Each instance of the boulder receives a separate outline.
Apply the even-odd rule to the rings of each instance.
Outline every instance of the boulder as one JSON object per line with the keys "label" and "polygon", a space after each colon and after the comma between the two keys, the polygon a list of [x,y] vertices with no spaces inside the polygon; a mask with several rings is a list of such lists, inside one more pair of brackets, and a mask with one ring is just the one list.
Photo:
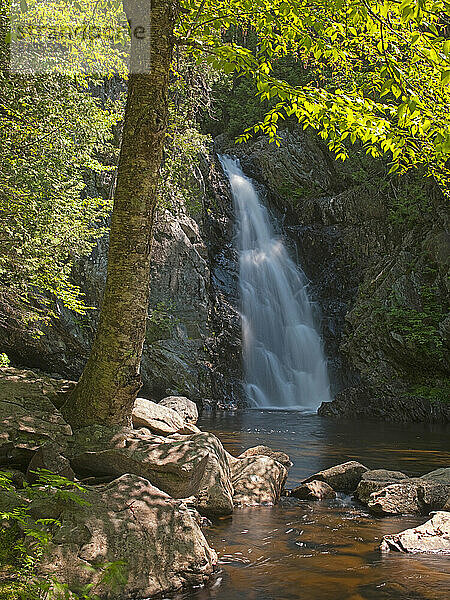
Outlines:
{"label": "boulder", "polygon": [[380,546],[381,550],[386,552],[390,550],[408,553],[441,553],[450,554],[450,513],[442,511],[434,513],[431,519],[422,525],[415,528],[408,529],[396,534],[385,535]]}
{"label": "boulder", "polygon": [[197,405],[193,402],[187,398],[183,396],[168,396],[159,402],[160,405],[167,407],[173,410],[179,414],[182,418],[185,423],[195,425],[198,420],[198,412]]}
{"label": "boulder", "polygon": [[73,432],[53,403],[58,397],[58,390],[49,378],[41,377],[30,371],[24,371],[6,368],[1,370],[0,375],[0,466],[17,466],[25,471],[34,452],[49,441],[56,447],[64,444],[67,437]]}
{"label": "boulder", "polygon": [[75,478],[75,474],[71,467],[69,460],[61,454],[53,446],[46,444],[37,450],[30,461],[27,472],[27,480],[33,482],[37,480],[36,472],[40,469],[45,469],[52,472],[54,474],[64,477],[73,481]]}
{"label": "boulder", "polygon": [[267,456],[280,463],[284,466],[289,469],[292,465],[289,457],[286,453],[279,451],[274,450],[269,447],[262,445],[250,448],[243,452],[238,458],[240,459],[249,457],[254,456]]}
{"label": "boulder", "polygon": [[182,430],[181,428],[178,433],[182,435],[191,435],[197,433],[201,433],[201,431],[196,425],[188,423],[184,423]]}
{"label": "boulder", "polygon": [[441,510],[445,505],[450,493],[450,486],[432,481],[424,480],[420,478],[404,479],[398,483],[391,484],[376,492],[372,493],[367,504],[369,509],[376,514],[427,514],[431,511],[436,510]]}
{"label": "boulder", "polygon": [[133,426],[137,428],[142,427],[146,427],[156,434],[165,435],[169,435],[177,432],[183,428],[184,424],[183,418],[175,411],[170,408],[153,402],[147,399],[141,398],[137,398],[132,413]]}
{"label": "boulder", "polygon": [[223,515],[230,514],[233,509],[232,491],[230,469],[226,454],[220,441],[212,434],[202,433],[186,436],[163,437],[152,435],[148,429],[110,428],[103,426],[92,426],[81,429],[74,434],[69,457],[75,472],[90,475],[110,475],[119,476],[125,473],[132,473],[146,478],[154,485],[174,498],[196,497],[196,509],[206,514]]}
{"label": "boulder", "polygon": [[349,461],[319,472],[304,480],[302,483],[307,483],[313,481],[323,481],[332,487],[336,491],[349,493],[355,490],[359,483],[364,472],[368,471],[367,467],[356,461]]}
{"label": "boulder", "polygon": [[355,498],[364,504],[368,502],[371,494],[382,489],[388,485],[407,478],[407,477],[404,473],[397,471],[391,471],[383,469],[377,469],[375,470],[370,470],[363,473],[362,478],[355,492]]}
{"label": "boulder", "polygon": [[440,468],[430,472],[421,476],[421,479],[433,481],[444,484],[450,485],[450,467],[445,468]]}
{"label": "boulder", "polygon": [[280,497],[282,489],[286,480],[288,472],[286,468],[280,463],[267,456],[260,456],[252,456],[236,460],[231,466],[232,480],[232,484],[234,488],[234,494],[233,498],[235,506],[248,506],[273,505],[277,503]]}
{"label": "boulder", "polygon": [[318,481],[314,480],[303,484],[297,487],[291,491],[290,495],[302,500],[323,500],[336,498],[336,491],[323,481]]}
{"label": "boulder", "polygon": [[100,581],[102,571],[97,565],[109,562],[123,561],[126,575],[126,583],[120,588],[120,595],[129,598],[143,598],[176,590],[186,585],[202,585],[212,572],[217,559],[215,552],[209,547],[196,521],[182,502],[174,500],[142,478],[135,475],[127,474],[107,484],[90,488],[81,496],[85,502],[81,505],[61,500],[57,495],[42,501],[33,501],[30,511],[34,519],[56,513],[62,526],[55,529],[54,534],[39,565],[40,572],[65,582],[74,590],[82,585],[93,584],[93,591],[102,598],[110,598],[110,590]]}

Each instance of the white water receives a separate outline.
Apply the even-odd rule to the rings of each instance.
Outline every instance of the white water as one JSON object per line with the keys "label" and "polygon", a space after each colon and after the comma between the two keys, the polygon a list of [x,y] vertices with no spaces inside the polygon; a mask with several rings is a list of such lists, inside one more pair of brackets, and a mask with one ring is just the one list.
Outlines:
{"label": "white water", "polygon": [[329,381],[321,339],[314,322],[313,310],[305,285],[305,276],[290,258],[280,237],[276,235],[267,211],[250,179],[245,176],[236,160],[228,157],[221,157],[221,162],[229,179],[234,199],[237,223],[237,240],[239,255],[239,279],[241,295],[242,328],[246,394],[252,407],[315,411],[323,401],[330,401]]}

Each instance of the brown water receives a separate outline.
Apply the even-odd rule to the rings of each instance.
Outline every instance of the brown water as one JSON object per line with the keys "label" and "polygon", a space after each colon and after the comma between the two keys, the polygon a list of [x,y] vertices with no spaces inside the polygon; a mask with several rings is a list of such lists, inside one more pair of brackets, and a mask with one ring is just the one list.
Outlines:
{"label": "brown water", "polygon": [[[382,536],[422,523],[426,519],[410,517],[375,518],[348,497],[342,496],[335,500],[318,503],[309,503],[285,498],[278,506],[236,510],[232,518],[221,520],[205,530],[206,537],[219,554],[219,572],[208,587],[190,591],[177,596],[178,600],[448,600],[450,596],[450,561],[448,557],[403,555],[397,553],[381,554],[378,549]],[[232,413],[205,413],[199,423],[201,429],[214,432],[235,456],[248,447],[263,443],[288,453],[293,462],[287,486],[292,486],[316,471],[350,459],[360,460],[370,468],[389,468],[416,475],[450,464],[450,429],[441,426],[397,425],[368,422],[337,422],[313,415],[307,416],[296,413],[268,411],[240,411]]]}

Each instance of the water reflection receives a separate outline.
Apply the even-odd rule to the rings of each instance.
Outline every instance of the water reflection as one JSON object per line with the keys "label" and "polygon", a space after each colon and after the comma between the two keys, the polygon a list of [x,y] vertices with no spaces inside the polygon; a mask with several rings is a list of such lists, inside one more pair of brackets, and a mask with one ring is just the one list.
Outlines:
{"label": "water reflection", "polygon": [[[313,504],[285,498],[276,508],[237,509],[232,518],[220,521],[204,532],[220,558],[220,570],[210,586],[175,596],[178,600],[319,600],[447,600],[450,587],[449,557],[390,554],[382,555],[377,549],[383,535],[416,525],[424,520],[410,517],[374,518],[348,497],[340,496],[335,500]],[[200,428],[217,433],[231,453],[237,454],[251,445],[266,444],[289,453],[294,463],[288,485],[293,485],[315,471],[349,459],[359,459],[369,467],[384,467],[416,474],[450,464],[449,429],[441,426],[400,425],[374,423],[340,423],[318,417],[276,412],[238,411],[232,413],[208,413],[201,416]]]}

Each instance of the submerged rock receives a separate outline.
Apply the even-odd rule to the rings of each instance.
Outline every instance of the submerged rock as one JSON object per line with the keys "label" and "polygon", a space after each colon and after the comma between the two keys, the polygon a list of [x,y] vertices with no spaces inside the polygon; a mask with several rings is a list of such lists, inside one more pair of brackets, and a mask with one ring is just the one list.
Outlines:
{"label": "submerged rock", "polygon": [[173,410],[179,414],[182,418],[185,423],[195,425],[198,420],[198,412],[197,405],[193,402],[187,398],[183,396],[168,396],[159,402],[159,405],[167,407]]}
{"label": "submerged rock", "polygon": [[132,419],[134,427],[146,427],[156,434],[169,435],[177,432],[183,428],[184,422],[183,418],[177,412],[170,408],[153,402],[147,399],[141,398],[137,398],[135,402],[132,414]]}
{"label": "submerged rock", "polygon": [[450,485],[443,484],[418,478],[406,479],[398,483],[391,484],[376,492],[372,493],[368,501],[368,507],[374,514],[427,514],[431,511],[436,510],[441,510],[445,505],[450,494]]}
{"label": "submerged rock", "polygon": [[289,457],[286,453],[279,451],[274,450],[269,447],[263,445],[259,445],[248,449],[238,456],[239,459],[247,458],[253,456],[267,456],[275,460],[283,465],[287,468],[291,468],[292,464]]}
{"label": "submerged rock", "polygon": [[415,528],[408,529],[396,534],[385,535],[379,549],[383,551],[396,551],[408,553],[441,553],[450,554],[450,512],[439,511],[434,514],[431,519],[422,525]]}
{"label": "submerged rock", "polygon": [[312,480],[297,487],[291,491],[290,495],[302,500],[320,500],[336,498],[336,492],[332,487],[323,481]]}
{"label": "submerged rock", "polygon": [[75,589],[87,584],[94,584],[94,591],[102,598],[111,597],[107,587],[100,582],[102,571],[97,565],[109,562],[125,561],[126,583],[121,587],[120,594],[128,598],[142,598],[179,589],[186,585],[198,585],[204,583],[213,570],[218,558],[215,553],[208,545],[196,521],[185,506],[150,484],[146,479],[128,473],[108,484],[89,489],[82,497],[85,502],[81,505],[61,501],[56,494],[53,498],[46,499],[45,507],[37,501],[31,504],[31,514],[36,518],[49,515],[49,511],[58,515],[61,527],[56,529],[39,566],[41,572],[63,581]]}
{"label": "submerged rock", "polygon": [[273,505],[277,503],[280,497],[282,489],[287,477],[288,471],[282,464],[267,456],[259,455],[238,459],[231,465],[232,483],[234,490],[233,498],[235,506],[246,506]]}
{"label": "submerged rock", "polygon": [[407,478],[407,477],[404,473],[397,471],[391,471],[383,469],[377,469],[375,470],[370,470],[363,473],[362,478],[355,492],[355,498],[366,505],[369,500],[371,494],[384,488],[388,485]]}
{"label": "submerged rock", "polygon": [[367,467],[356,461],[348,461],[317,473],[304,480],[302,483],[307,483],[315,480],[319,481],[323,481],[332,487],[336,491],[349,493],[355,490],[362,477],[363,473],[368,471]]}
{"label": "submerged rock", "polygon": [[223,515],[230,514],[233,509],[232,490],[230,469],[226,454],[220,441],[212,434],[202,433],[186,436],[163,437],[152,435],[148,429],[109,428],[102,426],[91,426],[76,432],[69,451],[72,465],[77,472],[120,476],[125,473],[132,473],[146,478],[154,485],[174,498],[195,497],[195,504],[199,511],[208,514]]}

